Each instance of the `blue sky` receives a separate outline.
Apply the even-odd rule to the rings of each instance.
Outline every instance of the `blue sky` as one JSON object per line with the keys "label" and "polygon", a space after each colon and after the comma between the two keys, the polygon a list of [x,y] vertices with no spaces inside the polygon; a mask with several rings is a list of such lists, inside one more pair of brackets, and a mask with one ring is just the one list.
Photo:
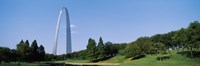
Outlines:
{"label": "blue sky", "polygon": [[[35,38],[40,46],[41,43],[44,46],[47,53],[52,53],[53,49],[54,38],[56,23],[58,18],[59,12],[63,6],[68,8],[71,24],[73,25],[72,30],[72,51],[77,51],[82,50],[86,48],[87,42],[90,37],[93,38],[98,42],[99,37],[101,36],[105,42],[110,41],[116,43],[120,43],[131,42],[142,36],[153,36],[151,35],[166,33],[175,30],[177,30],[183,27],[187,27],[191,21],[200,21],[200,0],[0,0],[0,46],[12,48],[16,48],[16,45],[22,40],[29,40],[30,44]],[[66,45],[65,39],[65,23],[62,15],[61,20],[61,25],[58,46],[58,54],[62,54],[65,53],[65,43]]]}

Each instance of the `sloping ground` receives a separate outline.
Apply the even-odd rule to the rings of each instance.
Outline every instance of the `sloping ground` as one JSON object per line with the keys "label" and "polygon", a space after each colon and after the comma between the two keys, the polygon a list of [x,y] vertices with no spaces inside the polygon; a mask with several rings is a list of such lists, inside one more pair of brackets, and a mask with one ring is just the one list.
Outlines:
{"label": "sloping ground", "polygon": [[126,56],[124,56],[118,55],[110,59],[103,61],[97,62],[100,63],[122,63],[128,59],[123,58]]}
{"label": "sloping ground", "polygon": [[200,58],[189,58],[180,54],[176,54],[176,50],[172,51],[170,53],[172,56],[170,58],[163,61],[158,61],[156,60],[158,56],[159,55],[147,55],[143,58],[135,60],[132,60],[125,58],[125,56],[118,55],[114,57],[107,60],[98,62],[96,63],[92,63],[87,60],[74,60],[74,59],[62,61],[56,61],[57,63],[62,62],[62,63],[65,62],[67,64],[84,65],[82,64],[89,65],[104,65],[102,64],[107,65],[105,64],[109,65],[113,65],[128,66],[200,66]]}
{"label": "sloping ground", "polygon": [[157,61],[156,59],[157,55],[147,55],[146,57],[136,60],[132,60],[132,61],[128,59],[125,59],[124,56],[117,56],[112,58],[108,60],[99,62],[100,63],[120,63],[121,66],[200,66],[200,58],[188,58],[184,56],[177,54],[173,54],[172,57],[169,57],[171,58],[163,61]]}

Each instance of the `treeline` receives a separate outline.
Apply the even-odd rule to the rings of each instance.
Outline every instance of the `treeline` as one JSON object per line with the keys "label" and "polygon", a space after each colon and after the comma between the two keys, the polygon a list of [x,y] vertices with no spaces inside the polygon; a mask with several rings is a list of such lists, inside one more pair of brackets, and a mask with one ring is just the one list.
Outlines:
{"label": "treeline", "polygon": [[17,52],[15,49],[10,49],[6,47],[0,47],[0,64],[3,60],[5,62],[9,62],[13,61],[16,62],[17,60],[17,55],[18,57]]}
{"label": "treeline", "polygon": [[99,41],[97,44],[96,41],[94,39],[90,38],[89,37],[88,43],[86,47],[87,49],[76,52],[71,53],[66,55],[67,54],[59,55],[55,58],[58,60],[71,59],[80,59],[92,61],[97,60],[98,62],[98,58],[100,61],[100,59],[102,60],[113,57],[114,56],[118,54],[119,50],[121,50],[125,48],[127,44],[126,43],[116,44],[118,43],[106,42],[105,44],[100,36]]}
{"label": "treeline", "polygon": [[[168,50],[172,50],[176,49],[178,53],[183,54],[189,57],[200,57],[199,48],[200,50],[200,23],[197,21],[193,21],[195,22],[190,23],[189,27],[185,28],[181,28],[181,29],[176,31],[172,31],[168,33],[162,34],[157,34],[153,36],[149,37],[141,37],[136,40],[136,41],[129,43],[125,49],[120,52],[121,55],[125,55],[127,58],[132,57],[136,57],[141,55],[152,54],[164,54],[168,53],[166,51]],[[179,50],[182,49],[182,51]],[[168,51],[169,55],[170,53]]]}
{"label": "treeline", "polygon": [[[145,55],[150,54],[158,54],[162,56],[164,54],[172,55],[171,54],[170,50],[177,50],[177,53],[185,55],[188,57],[194,58],[195,57],[200,57],[200,23],[197,21],[195,21],[190,23],[189,27],[185,28],[182,28],[178,30],[162,34],[157,34],[150,37],[141,37],[136,40],[136,41],[126,44],[128,43],[115,44],[117,43],[107,42],[105,44],[100,36],[99,41],[97,44],[94,39],[90,38],[89,37],[88,43],[86,47],[87,49],[76,52],[71,53],[66,55],[66,54],[55,56],[54,56],[57,60],[72,59],[79,59],[90,60],[90,61],[107,58],[115,56],[118,54],[118,55],[122,55],[126,57],[127,58],[136,58],[145,57]],[[53,56],[51,54],[51,57],[53,57]]]}
{"label": "treeline", "polygon": [[127,58],[138,58],[143,57],[148,54],[157,54],[161,55],[166,54],[171,54],[171,53],[167,51],[172,50],[177,50],[177,53],[185,55],[188,57],[194,58],[196,57],[200,57],[200,23],[197,21],[193,21],[195,22],[190,23],[189,27],[185,28],[182,28],[178,30],[169,32],[164,34],[157,34],[150,37],[141,37],[136,40],[136,41],[126,44],[128,43],[116,43],[108,42],[104,43],[102,37],[100,37],[98,43],[93,39],[91,38],[89,38],[88,43],[85,50],[82,50],[77,52],[73,52],[68,54],[58,55],[57,56],[52,54],[45,54],[44,48],[42,45],[38,47],[36,40],[34,40],[30,47],[27,39],[25,43],[23,40],[18,44],[17,45],[17,49],[11,49],[3,47],[0,47],[0,61],[6,61],[4,62],[15,61],[30,62],[34,62],[56,60],[75,59],[79,59],[88,60],[93,62],[106,59],[113,57],[117,55],[122,55],[126,57]]}
{"label": "treeline", "polygon": [[21,41],[18,45],[17,43],[17,47],[16,45],[17,49],[11,49],[4,47],[0,47],[0,63],[1,61],[8,62],[18,62],[16,61],[23,62],[37,62],[44,61],[45,59],[45,49],[41,44],[38,48],[37,41],[35,40],[33,41],[30,47],[29,42],[27,39],[25,42],[22,40]]}

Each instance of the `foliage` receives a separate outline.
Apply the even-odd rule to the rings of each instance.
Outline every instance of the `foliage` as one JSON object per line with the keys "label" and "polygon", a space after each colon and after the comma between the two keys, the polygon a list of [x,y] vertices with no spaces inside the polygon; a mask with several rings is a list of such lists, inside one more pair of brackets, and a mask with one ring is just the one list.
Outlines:
{"label": "foliage", "polygon": [[17,43],[17,49],[16,49],[20,56],[19,55],[19,60],[22,61],[26,61],[30,62],[31,58],[30,57],[31,53],[31,49],[28,44],[26,44],[22,39],[21,41],[18,45]]}
{"label": "foliage", "polygon": [[98,58],[104,58],[105,56],[105,47],[101,36],[99,39],[99,42],[97,46],[97,52]]}
{"label": "foliage", "polygon": [[[77,51],[79,52],[74,52],[67,54],[60,55],[56,56],[51,54],[45,54],[45,51],[43,46],[42,45],[38,46],[37,41],[35,40],[32,42],[31,47],[28,40],[25,41],[25,43],[22,39],[18,45],[17,43],[17,49],[11,49],[4,47],[0,47],[0,60],[3,61],[17,61],[17,60],[25,62],[34,62],[48,60],[56,60],[73,59],[90,60],[88,61],[96,60],[100,59],[113,57],[117,55],[117,54],[120,55],[124,56],[127,58],[134,57],[132,58],[137,57],[141,55],[152,55],[156,54],[157,56],[159,53],[160,57],[164,54],[166,54],[166,51],[173,50],[177,50],[177,52],[181,54],[186,55],[189,57],[199,57],[200,39],[200,23],[197,21],[195,21],[191,23],[190,24],[187,28],[182,28],[179,30],[173,31],[166,33],[162,34],[158,34],[148,37],[141,37],[136,40],[136,41],[126,44],[128,43],[116,43],[108,42],[104,43],[102,37],[99,38],[99,40],[98,44],[96,43],[94,39],[90,38],[88,39],[88,43],[85,50]],[[180,49],[182,49],[182,52],[180,52]],[[187,49],[185,52],[184,49]]]}
{"label": "foliage", "polygon": [[[52,54],[47,54],[49,53],[45,54],[45,61],[51,61],[56,58],[56,56]],[[59,58],[59,60],[60,60],[60,59]]]}
{"label": "foliage", "polygon": [[70,59],[88,60],[91,61],[98,60],[102,60],[110,58],[117,55],[119,51],[125,49],[126,45],[126,43],[118,43],[106,42],[104,45],[103,40],[100,36],[98,44],[96,47],[96,43],[94,39],[90,38],[89,37],[88,43],[86,49],[87,47],[87,49],[76,52],[71,53],[64,55],[59,55],[55,58],[60,58],[55,60],[63,60],[62,57],[58,57],[60,56],[64,56],[67,57],[65,58],[69,60]]}
{"label": "foliage", "polygon": [[33,41],[30,47],[29,44],[28,40],[27,39],[25,43],[22,39],[21,41],[18,45],[17,43],[17,50],[16,48],[18,55],[19,53],[19,59],[20,61],[29,62],[43,61],[45,58],[45,51],[43,46],[41,44],[40,47],[38,47],[37,42],[36,40]]}
{"label": "foliage", "polygon": [[6,47],[0,47],[0,61],[10,62],[12,59],[11,57],[13,56],[11,56],[12,54],[12,53],[10,49]]}
{"label": "foliage", "polygon": [[96,51],[97,51],[96,44],[95,40],[91,38],[89,38],[87,47],[86,52],[87,50],[87,57],[89,60],[93,60],[97,58]]}
{"label": "foliage", "polygon": [[172,54],[168,51],[173,50],[177,50],[179,53],[179,49],[186,49],[190,51],[190,57],[193,57],[194,53],[192,52],[196,51],[199,51],[200,45],[200,23],[197,21],[190,23],[189,27],[185,28],[181,28],[180,30],[172,31],[167,33],[161,34],[157,34],[150,37],[141,37],[139,38],[135,41],[127,44],[125,43],[118,43],[106,42],[104,45],[102,37],[99,38],[99,41],[97,46],[96,43],[94,39],[90,38],[89,38],[87,46],[87,49],[79,51],[80,52],[74,52],[66,55],[67,58],[80,59],[93,60],[102,58],[107,57],[112,57],[118,55],[116,54],[122,55],[128,58],[133,57],[140,56],[140,55],[159,54],[161,57],[164,53],[165,55],[167,50],[169,54]]}
{"label": "foliage", "polygon": [[125,54],[126,58],[133,57],[137,55],[140,55],[141,53],[141,49],[138,45],[133,42],[133,43],[130,44],[126,47],[124,53],[125,51]]}
{"label": "foliage", "polygon": [[140,37],[142,38],[138,38],[135,42],[130,43],[125,49],[124,51],[126,58],[133,57],[135,57],[139,55],[150,54],[155,52],[152,52],[153,49],[151,48],[155,48],[153,45],[153,43],[150,39],[149,37]]}

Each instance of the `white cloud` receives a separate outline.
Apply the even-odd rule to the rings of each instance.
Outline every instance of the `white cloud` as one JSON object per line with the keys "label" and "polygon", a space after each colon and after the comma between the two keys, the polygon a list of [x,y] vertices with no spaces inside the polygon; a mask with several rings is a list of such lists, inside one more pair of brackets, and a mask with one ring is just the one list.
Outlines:
{"label": "white cloud", "polygon": [[72,28],[76,28],[78,27],[72,24],[69,26]]}
{"label": "white cloud", "polygon": [[77,28],[77,26],[73,24],[70,25],[71,29],[71,34],[76,34],[77,32],[77,30],[76,32],[74,28]]}
{"label": "white cloud", "polygon": [[[71,34],[75,34],[79,32],[76,31],[77,26],[72,24],[70,26],[71,30]],[[61,31],[66,30],[66,25],[61,25],[60,27]]]}

